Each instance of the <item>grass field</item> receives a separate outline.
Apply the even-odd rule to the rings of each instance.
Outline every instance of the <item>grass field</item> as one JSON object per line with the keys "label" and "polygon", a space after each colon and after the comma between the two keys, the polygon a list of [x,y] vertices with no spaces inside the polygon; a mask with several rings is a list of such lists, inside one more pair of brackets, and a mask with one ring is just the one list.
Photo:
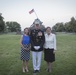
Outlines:
{"label": "grass field", "polygon": [[[56,60],[53,64],[53,68],[52,73],[49,73],[45,71],[46,67],[46,62],[45,62],[43,57],[44,57],[43,55],[42,60],[41,69],[40,73],[35,74],[38,75],[76,75],[76,35],[68,34],[58,34],[57,37],[57,47],[56,56]],[[27,73],[23,73],[22,70],[22,63],[20,59],[20,44],[19,46],[20,35],[0,35],[0,75],[33,75],[32,59],[33,58],[30,58],[29,65],[29,70],[31,70]]]}

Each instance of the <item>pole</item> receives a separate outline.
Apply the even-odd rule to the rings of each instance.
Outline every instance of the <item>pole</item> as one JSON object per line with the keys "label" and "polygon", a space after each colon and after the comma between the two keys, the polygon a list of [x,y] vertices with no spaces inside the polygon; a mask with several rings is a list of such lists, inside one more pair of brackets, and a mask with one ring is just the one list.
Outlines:
{"label": "pole", "polygon": [[37,18],[39,17],[37,15],[34,9],[34,12]]}

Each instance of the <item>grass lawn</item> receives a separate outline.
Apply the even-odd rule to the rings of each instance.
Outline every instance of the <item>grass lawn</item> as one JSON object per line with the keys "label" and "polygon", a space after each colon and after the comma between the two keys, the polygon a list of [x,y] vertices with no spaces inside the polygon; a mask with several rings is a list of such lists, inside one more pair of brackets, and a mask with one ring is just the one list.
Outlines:
{"label": "grass lawn", "polygon": [[[52,73],[49,73],[45,71],[46,67],[46,62],[44,60],[44,55],[42,58],[41,70],[40,73],[35,74],[38,75],[76,75],[76,35],[68,34],[58,34],[57,37],[57,47],[56,56],[56,60],[53,64],[53,68]],[[22,61],[20,59],[20,44],[19,46],[20,35],[13,35],[9,34],[11,35],[0,35],[0,75],[34,75],[33,72],[32,62],[32,58],[30,58],[29,65],[29,70],[31,70],[27,73],[23,73],[22,70]]]}

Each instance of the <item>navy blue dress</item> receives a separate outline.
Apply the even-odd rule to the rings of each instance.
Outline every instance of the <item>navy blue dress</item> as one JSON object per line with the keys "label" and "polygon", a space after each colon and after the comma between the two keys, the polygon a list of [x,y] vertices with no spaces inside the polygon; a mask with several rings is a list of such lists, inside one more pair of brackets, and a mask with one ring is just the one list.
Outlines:
{"label": "navy blue dress", "polygon": [[[21,60],[29,60],[30,58],[30,49],[28,50],[26,50],[21,47]],[[30,37],[28,36],[23,35],[22,39],[22,43],[25,48],[29,48],[30,46]]]}

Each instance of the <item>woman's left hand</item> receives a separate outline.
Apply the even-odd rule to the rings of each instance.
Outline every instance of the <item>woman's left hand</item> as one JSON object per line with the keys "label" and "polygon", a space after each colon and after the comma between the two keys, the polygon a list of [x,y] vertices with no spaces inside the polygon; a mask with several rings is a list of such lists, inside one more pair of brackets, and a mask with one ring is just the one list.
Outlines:
{"label": "woman's left hand", "polygon": [[54,55],[56,51],[54,49],[53,53]]}

